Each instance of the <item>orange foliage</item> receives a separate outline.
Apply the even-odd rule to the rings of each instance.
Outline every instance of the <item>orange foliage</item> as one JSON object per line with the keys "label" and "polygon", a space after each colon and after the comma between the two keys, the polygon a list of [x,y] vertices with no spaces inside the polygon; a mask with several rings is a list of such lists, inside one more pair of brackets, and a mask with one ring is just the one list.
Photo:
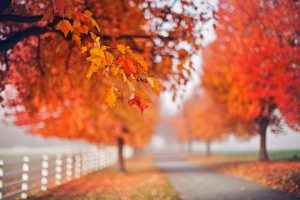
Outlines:
{"label": "orange foliage", "polygon": [[236,164],[224,166],[219,166],[218,170],[223,173],[245,179],[265,185],[272,187],[273,189],[277,189],[286,192],[294,193],[300,196],[300,192],[299,183],[300,179],[299,175],[300,167],[300,162],[284,161],[279,161],[277,162],[268,163],[264,162],[256,162]]}
{"label": "orange foliage", "polygon": [[216,140],[220,140],[233,132],[237,134],[242,136],[249,135],[255,130],[252,125],[232,116],[228,115],[226,108],[222,103],[217,101],[212,95],[206,92],[201,96],[197,96],[195,95],[191,97],[183,104],[183,108],[181,113],[177,116],[174,123],[179,131],[180,136],[182,140],[199,140],[208,142]]}
{"label": "orange foliage", "polygon": [[[179,1],[182,13],[173,10],[174,5],[153,1],[128,0],[124,1],[98,1],[94,0],[84,1],[26,1],[26,8],[21,3],[4,0],[0,14],[0,20],[4,20],[1,26],[1,34],[0,49],[3,53],[1,59],[4,68],[1,72],[1,92],[8,85],[11,89],[2,95],[6,99],[1,103],[9,109],[8,115],[13,116],[17,125],[26,126],[29,132],[47,137],[52,136],[71,139],[84,139],[93,143],[115,144],[116,139],[121,137],[129,144],[141,147],[150,139],[156,114],[156,100],[148,88],[159,94],[161,83],[176,79],[177,84],[185,84],[188,78],[181,70],[174,74],[173,64],[183,65],[190,63],[190,57],[198,48],[202,44],[197,33],[201,30],[195,24],[200,20],[190,13],[197,10],[195,3],[184,0]],[[193,41],[189,53],[184,50],[178,51],[178,46],[184,41],[188,42]],[[137,106],[143,115],[135,109],[129,109],[128,104]],[[165,29],[163,23],[176,24]],[[151,104],[155,104],[151,110],[144,112]],[[162,64],[164,69],[157,67]],[[109,108],[116,107],[116,111]]]}
{"label": "orange foliage", "polygon": [[[26,8],[20,3],[12,3],[8,0],[4,0],[3,5],[3,10],[0,14],[0,20],[4,22],[2,29],[9,30],[1,35],[4,39],[0,43],[0,50],[4,52],[1,59],[6,67],[1,77],[1,86],[12,84],[19,90],[25,83],[12,83],[13,77],[7,75],[9,65],[18,65],[18,68],[29,68],[36,65],[37,70],[44,76],[48,76],[47,64],[53,67],[53,60],[45,60],[41,53],[57,48],[63,49],[63,45],[68,45],[68,48],[64,48],[64,56],[51,58],[65,60],[57,74],[63,75],[67,69],[75,67],[69,64],[70,57],[80,51],[85,55],[72,58],[81,62],[81,72],[87,72],[87,77],[92,78],[94,73],[98,75],[99,84],[106,85],[107,88],[116,87],[125,98],[121,99],[128,101],[128,97],[132,96],[134,85],[143,85],[147,84],[158,94],[160,90],[160,81],[165,82],[171,80],[178,84],[186,84],[190,75],[191,56],[201,45],[201,39],[198,34],[202,30],[202,26],[196,26],[197,22],[203,24],[209,20],[211,9],[202,15],[201,22],[196,14],[200,7],[210,3],[201,2],[195,3],[185,0],[172,3],[165,1],[161,2],[136,0],[132,1],[97,1],[93,0],[85,1],[53,1],[47,0],[39,2],[31,1],[26,1]],[[182,49],[178,50],[182,42],[190,43],[189,51]],[[67,41],[72,40],[68,44],[55,42],[61,39],[61,35],[60,30]],[[181,66],[186,65],[183,70],[178,70],[174,74],[173,65]],[[31,72],[31,78],[40,79],[39,75]],[[174,9],[174,6],[182,8],[181,13]],[[176,88],[174,83],[171,87],[174,93]],[[103,79],[110,79],[105,84]],[[46,49],[45,43],[51,47]],[[190,73],[183,73],[184,69]],[[18,56],[19,53],[27,55]],[[164,24],[170,24],[166,28]],[[163,65],[163,69],[157,65]]]}
{"label": "orange foliage", "polygon": [[129,160],[128,165],[129,173],[119,173],[115,171],[114,167],[112,167],[103,171],[89,174],[81,178],[51,189],[45,193],[38,195],[34,195],[30,198],[35,199],[87,199],[135,199],[177,199],[177,193],[171,188],[166,179],[154,166],[153,158],[147,157],[145,158],[136,160]]}
{"label": "orange foliage", "polygon": [[[191,70],[191,57],[201,45],[201,39],[198,34],[202,30],[202,26],[195,26],[200,20],[197,14],[201,12],[198,7],[206,4],[195,4],[187,0],[181,0],[172,4],[168,1],[140,0],[108,1],[88,0],[71,1],[49,0],[36,1],[32,0],[26,1],[26,6],[21,2],[4,0],[0,2],[1,37],[0,46],[1,55],[0,84],[1,95],[5,98],[1,104],[9,109],[8,115],[13,116],[17,125],[26,126],[30,132],[48,137],[53,136],[71,139],[83,139],[95,143],[114,143],[117,137],[123,137],[128,143],[138,146],[143,146],[149,139],[152,133],[153,123],[156,117],[156,98],[152,95],[151,90],[156,94],[160,93],[161,85],[171,80],[175,83],[171,87],[174,93],[178,85],[186,84],[190,75],[184,72]],[[209,20],[211,14],[207,13],[201,21],[201,25]],[[188,51],[181,48],[183,42],[191,43]],[[130,109],[127,104],[137,106],[142,115],[135,109]],[[146,112],[147,108],[153,103],[153,109]],[[178,64],[182,70],[174,70]],[[181,8],[180,12],[173,7]],[[115,111],[109,107],[116,107]],[[6,86],[10,90],[4,90]]]}
{"label": "orange foliage", "polygon": [[229,114],[242,120],[257,124],[257,131],[261,137],[261,148],[260,159],[267,159],[265,144],[265,137],[268,126],[272,126],[273,131],[279,131],[282,127],[282,122],[287,123],[289,127],[299,131],[300,117],[300,103],[299,94],[300,90],[299,45],[299,33],[300,21],[296,14],[299,12],[300,4],[298,1],[289,0],[283,1],[269,1],[249,0],[241,2],[237,0],[231,1],[224,0],[220,2],[220,8],[217,14],[218,22],[216,26],[217,39],[203,51],[204,61],[204,66],[203,85],[206,90],[211,92],[215,96],[225,105]]}
{"label": "orange foliage", "polygon": [[278,117],[273,113],[276,109],[280,110],[282,116],[289,125],[297,130],[298,124],[300,120],[299,115],[299,101],[296,97],[299,92],[299,78],[300,72],[297,66],[299,63],[299,45],[292,43],[298,40],[297,31],[300,22],[295,16],[299,9],[299,3],[291,0],[278,2],[266,1],[261,4],[260,1],[246,1],[242,3],[238,1],[224,1],[220,1],[220,9],[218,13],[218,22],[216,31],[218,36],[217,40],[210,45],[204,52],[204,67],[203,86],[217,95],[220,100],[226,104],[229,112],[242,118],[249,121],[256,121],[260,124],[264,121],[271,124],[276,124]]}
{"label": "orange foliage", "polygon": [[217,171],[228,175],[233,176],[251,181],[264,185],[271,187],[271,188],[281,190],[281,191],[293,193],[299,196],[300,192],[299,184],[300,178],[299,174],[300,168],[300,164],[297,160],[293,161],[284,161],[262,162],[256,162],[254,157],[248,156],[231,156],[213,155],[210,157],[198,155],[189,155],[184,157],[191,161],[199,164],[205,167],[210,170]]}

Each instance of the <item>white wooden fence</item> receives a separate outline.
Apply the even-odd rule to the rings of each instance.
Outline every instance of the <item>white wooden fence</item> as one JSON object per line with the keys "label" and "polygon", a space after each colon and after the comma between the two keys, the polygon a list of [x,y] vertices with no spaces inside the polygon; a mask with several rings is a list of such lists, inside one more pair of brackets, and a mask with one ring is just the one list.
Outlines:
{"label": "white wooden fence", "polygon": [[[31,160],[29,156],[24,156],[22,160],[11,162],[7,162],[3,160],[0,160],[0,200],[5,199],[12,199],[17,198],[26,199],[30,192],[39,190],[46,191],[49,187],[61,184],[91,172],[102,169],[116,163],[117,161],[117,147],[103,147],[86,152],[71,154],[58,154],[55,156],[50,156],[45,154]],[[124,152],[124,158],[126,159],[132,156],[134,151],[129,147],[125,147]]]}

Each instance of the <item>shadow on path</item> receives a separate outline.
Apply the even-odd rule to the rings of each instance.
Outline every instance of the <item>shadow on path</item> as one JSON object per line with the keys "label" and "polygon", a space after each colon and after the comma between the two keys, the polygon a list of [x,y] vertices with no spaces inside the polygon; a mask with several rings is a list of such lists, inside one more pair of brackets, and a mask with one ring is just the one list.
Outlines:
{"label": "shadow on path", "polygon": [[276,190],[240,179],[207,170],[195,164],[179,158],[175,155],[171,154],[167,155],[156,155],[156,160],[161,171],[165,173],[169,179],[171,184],[184,200],[216,200],[214,199],[223,200],[242,200],[246,199],[253,200],[293,200],[300,199],[293,195]]}

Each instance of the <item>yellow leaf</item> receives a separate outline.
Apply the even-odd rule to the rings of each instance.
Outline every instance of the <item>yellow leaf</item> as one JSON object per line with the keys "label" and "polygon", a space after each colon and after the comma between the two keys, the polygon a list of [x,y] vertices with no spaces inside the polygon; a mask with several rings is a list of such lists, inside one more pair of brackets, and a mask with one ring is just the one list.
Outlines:
{"label": "yellow leaf", "polygon": [[84,10],[84,14],[86,14],[88,16],[92,16],[94,14],[89,10]]}
{"label": "yellow leaf", "polygon": [[122,54],[125,54],[126,50],[126,46],[121,44],[119,44],[118,43],[117,48]]}
{"label": "yellow leaf", "polygon": [[152,88],[156,94],[159,94],[160,92],[160,82],[159,80],[152,77],[146,77],[148,83]]}
{"label": "yellow leaf", "polygon": [[115,77],[119,74],[119,70],[120,68],[116,65],[112,65],[111,69],[110,69],[113,76]]}
{"label": "yellow leaf", "polygon": [[90,32],[91,38],[94,40],[92,41],[96,41],[97,38],[96,34],[95,34],[92,32]]}
{"label": "yellow leaf", "polygon": [[110,88],[105,91],[105,92],[103,97],[104,101],[108,106],[113,107],[116,105],[117,96],[116,93],[117,89],[113,87]]}
{"label": "yellow leaf", "polygon": [[97,72],[99,68],[96,64],[92,63],[90,66],[86,75],[87,78],[90,79],[94,72]]}
{"label": "yellow leaf", "polygon": [[100,28],[98,24],[94,18],[90,17],[90,22],[91,20],[92,25],[96,27],[99,33],[100,33]]}
{"label": "yellow leaf", "polygon": [[102,63],[103,63],[103,58],[100,57],[96,55],[92,55],[94,56],[90,56],[87,58],[85,59],[95,64],[99,64],[98,65]]}
{"label": "yellow leaf", "polygon": [[81,47],[81,53],[85,53],[87,51],[87,47],[86,46],[82,46],[84,47]]}
{"label": "yellow leaf", "polygon": [[72,26],[68,20],[63,20],[61,21],[57,24],[56,29],[62,31],[65,37],[67,36],[69,32],[73,30]]}
{"label": "yellow leaf", "polygon": [[92,56],[96,55],[97,56],[101,56],[99,57],[105,58],[105,55],[103,49],[99,48],[92,48],[90,51],[90,53]]}
{"label": "yellow leaf", "polygon": [[144,60],[142,56],[138,54],[134,54],[132,55],[135,60],[138,64],[142,66],[142,68],[146,71],[148,71],[148,63]]}
{"label": "yellow leaf", "polygon": [[114,58],[113,54],[109,53],[111,52],[105,51],[106,59],[108,62],[110,66],[113,62]]}
{"label": "yellow leaf", "polygon": [[151,87],[154,87],[154,82],[152,78],[150,77],[148,77],[146,78],[148,82]]}
{"label": "yellow leaf", "polygon": [[98,36],[94,42],[94,47],[99,48],[100,48],[101,44],[100,46],[100,37],[99,38]]}

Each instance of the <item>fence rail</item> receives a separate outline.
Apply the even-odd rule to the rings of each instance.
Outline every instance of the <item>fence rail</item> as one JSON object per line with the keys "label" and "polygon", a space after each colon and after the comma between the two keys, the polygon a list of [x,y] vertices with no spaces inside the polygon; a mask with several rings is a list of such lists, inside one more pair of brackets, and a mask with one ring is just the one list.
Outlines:
{"label": "fence rail", "polygon": [[[46,191],[50,186],[59,185],[63,183],[82,176],[91,172],[102,169],[116,163],[117,161],[117,151],[116,147],[102,147],[88,152],[62,154],[58,154],[55,156],[50,156],[46,154],[42,155],[38,158],[32,159],[28,156],[23,156],[23,159],[18,161],[8,162],[0,159],[0,200],[4,200],[16,198],[27,199],[28,195],[31,191],[37,190]],[[125,147],[124,158],[127,159],[133,155],[133,150],[129,147]]]}

